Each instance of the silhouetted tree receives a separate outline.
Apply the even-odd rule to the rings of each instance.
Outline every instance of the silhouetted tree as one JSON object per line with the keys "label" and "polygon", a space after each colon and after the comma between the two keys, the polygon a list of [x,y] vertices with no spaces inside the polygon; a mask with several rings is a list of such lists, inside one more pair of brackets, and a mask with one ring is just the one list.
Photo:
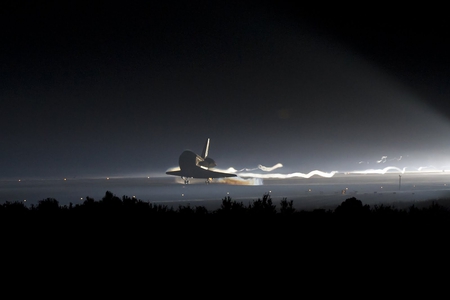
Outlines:
{"label": "silhouetted tree", "polygon": [[150,203],[149,206],[151,213],[160,215],[167,214],[171,214],[177,212],[171,207],[166,206],[168,205],[154,204]]}
{"label": "silhouetted tree", "polygon": [[445,207],[441,205],[434,201],[432,201],[431,205],[426,208],[423,209],[424,212],[429,215],[436,216],[445,216],[449,214],[449,210]]}
{"label": "silhouetted tree", "polygon": [[354,197],[347,199],[343,202],[335,209],[335,213],[342,214],[349,214],[356,215],[360,214],[369,213],[370,211],[370,206],[368,205],[364,205],[363,207],[362,201],[359,200]]}
{"label": "silhouetted tree", "polygon": [[90,196],[87,196],[83,203],[83,205],[87,206],[92,205],[94,205],[96,203],[94,199],[89,197]]}
{"label": "silhouetted tree", "polygon": [[59,204],[59,203],[56,199],[52,198],[45,198],[47,199],[40,200],[37,205],[36,210],[44,212],[56,212],[60,209]]}
{"label": "silhouetted tree", "polygon": [[233,200],[232,200],[230,196],[228,196],[222,199],[221,207],[215,211],[217,212],[215,213],[222,214],[242,214],[246,212],[246,209],[242,202],[237,202]]}
{"label": "silhouetted tree", "polygon": [[110,191],[106,191],[105,195],[100,202],[100,204],[104,207],[109,210],[113,209],[115,210],[119,209],[122,205],[122,200],[111,192]]}
{"label": "silhouetted tree", "polygon": [[188,206],[184,206],[180,205],[178,208],[177,212],[184,215],[193,215],[195,213],[194,209],[191,208],[190,204],[186,205]]}
{"label": "silhouetted tree", "polygon": [[28,209],[23,202],[20,202],[16,201],[12,202],[6,201],[4,204],[0,205],[0,212],[5,213],[11,214],[24,213],[28,211]]}
{"label": "silhouetted tree", "polygon": [[387,206],[382,204],[380,205],[374,205],[373,209],[371,210],[372,214],[374,214],[379,218],[390,218],[397,217],[406,213],[404,210],[399,210],[394,208],[394,207],[387,205]]}
{"label": "silhouetted tree", "polygon": [[263,197],[262,199],[259,199],[250,204],[248,208],[250,213],[254,214],[265,215],[274,215],[276,212],[276,207],[277,206],[273,205],[272,200],[270,194],[266,193]]}
{"label": "silhouetted tree", "polygon": [[122,197],[122,203],[127,207],[131,207],[137,204],[138,200],[134,197],[130,197],[125,195],[123,196]]}
{"label": "silhouetted tree", "polygon": [[287,201],[287,198],[283,198],[280,202],[280,213],[283,214],[293,214],[296,210],[293,206],[293,200],[289,201]]}
{"label": "silhouetted tree", "polygon": [[122,206],[125,211],[143,214],[150,211],[150,204],[141,200],[134,198],[136,197],[123,196],[122,199]]}
{"label": "silhouetted tree", "polygon": [[209,211],[203,206],[196,206],[195,211],[196,214],[199,215],[205,215],[209,214]]}

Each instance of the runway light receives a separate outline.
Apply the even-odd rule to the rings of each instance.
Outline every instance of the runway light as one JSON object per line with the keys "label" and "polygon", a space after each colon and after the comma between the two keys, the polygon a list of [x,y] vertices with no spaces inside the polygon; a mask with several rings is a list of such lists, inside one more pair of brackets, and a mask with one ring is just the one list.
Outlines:
{"label": "runway light", "polygon": [[25,199],[22,201],[26,202],[28,200]]}
{"label": "runway light", "polygon": [[181,194],[182,197],[184,197],[184,194]]}
{"label": "runway light", "polygon": [[133,195],[132,198],[136,198],[137,197]]}
{"label": "runway light", "polygon": [[81,200],[83,200],[82,196],[80,199]]}
{"label": "runway light", "polygon": [[66,178],[64,178],[64,181],[66,181]]}
{"label": "runway light", "polygon": [[20,182],[22,180],[19,179],[18,181]]}
{"label": "runway light", "polygon": [[109,180],[111,178],[108,177],[105,179]]}

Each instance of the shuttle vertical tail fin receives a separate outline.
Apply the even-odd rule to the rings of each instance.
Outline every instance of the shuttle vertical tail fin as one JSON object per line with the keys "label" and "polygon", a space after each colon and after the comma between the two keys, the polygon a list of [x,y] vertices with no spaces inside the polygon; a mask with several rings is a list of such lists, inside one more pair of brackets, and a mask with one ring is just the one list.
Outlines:
{"label": "shuttle vertical tail fin", "polygon": [[206,141],[205,145],[203,149],[201,157],[204,158],[206,158],[208,156],[209,146],[210,139],[209,137]]}

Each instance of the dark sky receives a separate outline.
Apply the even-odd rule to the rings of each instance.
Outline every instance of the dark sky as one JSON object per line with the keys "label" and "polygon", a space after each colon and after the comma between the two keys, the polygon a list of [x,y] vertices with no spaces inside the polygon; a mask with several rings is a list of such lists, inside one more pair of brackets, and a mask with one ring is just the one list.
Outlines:
{"label": "dark sky", "polygon": [[404,165],[450,164],[450,57],[449,22],[445,15],[428,15],[421,10],[395,12],[382,6],[374,9],[309,7],[285,1],[163,1],[156,3],[96,1],[67,3],[30,1],[2,1],[0,13],[0,100],[0,178],[108,176],[142,174],[148,175],[163,174],[168,168],[177,166],[179,155],[186,147],[200,153],[206,138],[211,138],[210,153],[220,168],[251,168],[261,164],[268,167],[281,162],[285,167],[279,172],[356,169],[360,161],[374,161],[385,155],[389,158],[402,157]]}

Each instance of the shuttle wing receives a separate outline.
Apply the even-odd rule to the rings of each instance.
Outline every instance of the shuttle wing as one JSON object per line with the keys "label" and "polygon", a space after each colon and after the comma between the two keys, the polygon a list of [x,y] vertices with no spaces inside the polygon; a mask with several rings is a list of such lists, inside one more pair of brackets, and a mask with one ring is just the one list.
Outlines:
{"label": "shuttle wing", "polygon": [[199,178],[206,178],[204,179],[213,178],[233,177],[238,176],[235,174],[227,173],[209,170],[198,167],[193,167],[195,168],[191,168],[188,170],[167,171],[166,174],[171,175],[186,177]]}

